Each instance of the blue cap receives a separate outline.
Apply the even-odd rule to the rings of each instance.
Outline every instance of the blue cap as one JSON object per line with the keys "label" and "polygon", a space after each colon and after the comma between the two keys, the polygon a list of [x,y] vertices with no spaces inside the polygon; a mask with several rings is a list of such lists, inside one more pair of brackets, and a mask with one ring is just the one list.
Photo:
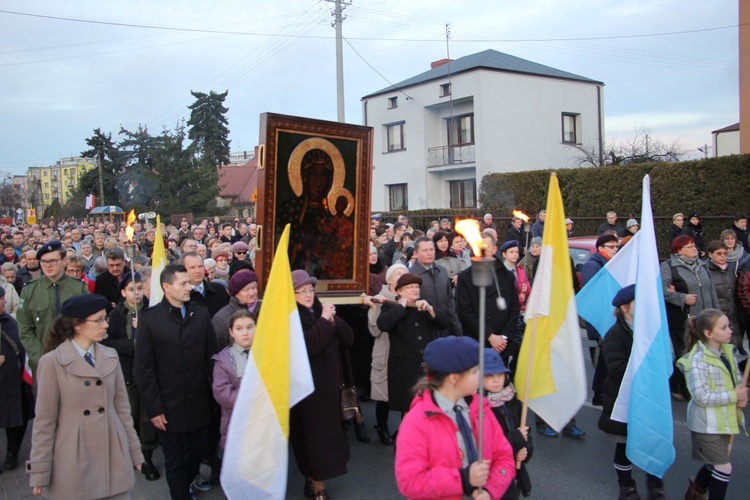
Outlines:
{"label": "blue cap", "polygon": [[437,372],[445,374],[457,373],[461,373],[479,364],[479,344],[474,338],[466,337],[446,336],[448,337],[439,338],[429,343],[425,349],[424,356],[424,361],[429,367]]}
{"label": "blue cap", "polygon": [[61,307],[61,315],[72,318],[86,318],[99,311],[106,309],[109,303],[107,299],[101,295],[95,294],[80,294],[71,297],[64,301]]}
{"label": "blue cap", "polygon": [[517,240],[512,240],[505,242],[499,249],[500,252],[503,253],[507,251],[508,249],[519,246]]}
{"label": "blue cap", "polygon": [[615,307],[619,307],[622,305],[627,304],[634,300],[635,296],[635,283],[627,286],[620,289],[612,300],[611,304]]}
{"label": "blue cap", "polygon": [[509,373],[510,371],[505,365],[499,353],[493,349],[487,348],[484,349],[485,363],[485,375],[500,374],[505,373]]}
{"label": "blue cap", "polygon": [[36,256],[37,260],[40,260],[42,256],[50,252],[55,251],[59,251],[62,247],[62,243],[59,241],[51,241],[46,243],[38,249]]}

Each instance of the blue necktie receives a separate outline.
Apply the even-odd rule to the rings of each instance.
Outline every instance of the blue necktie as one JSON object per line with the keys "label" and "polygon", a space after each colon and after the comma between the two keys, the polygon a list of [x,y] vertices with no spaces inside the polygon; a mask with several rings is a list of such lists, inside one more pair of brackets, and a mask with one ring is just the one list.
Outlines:
{"label": "blue necktie", "polygon": [[89,364],[93,367],[95,367],[95,364],[93,358],[89,352],[86,352],[84,356],[84,358],[88,364]]}
{"label": "blue necktie", "polygon": [[458,404],[453,408],[456,414],[457,425],[464,440],[468,462],[470,465],[478,460],[478,454],[474,440],[474,437],[471,428],[462,413],[462,409]]}

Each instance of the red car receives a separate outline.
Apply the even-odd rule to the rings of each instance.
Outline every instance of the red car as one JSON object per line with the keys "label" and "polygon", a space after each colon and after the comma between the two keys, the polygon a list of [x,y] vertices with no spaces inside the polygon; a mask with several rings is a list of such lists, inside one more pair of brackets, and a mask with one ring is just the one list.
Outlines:
{"label": "red car", "polygon": [[597,252],[596,243],[598,236],[582,236],[569,238],[568,243],[570,255],[573,260],[574,267],[579,280],[581,279],[581,271],[583,266],[590,258],[592,254]]}

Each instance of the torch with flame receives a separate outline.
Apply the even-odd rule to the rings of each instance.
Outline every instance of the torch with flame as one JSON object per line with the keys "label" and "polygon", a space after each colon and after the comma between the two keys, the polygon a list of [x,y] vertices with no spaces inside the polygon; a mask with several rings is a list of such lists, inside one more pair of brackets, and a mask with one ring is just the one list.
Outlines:
{"label": "torch with flame", "polygon": [[464,237],[472,248],[476,256],[483,256],[483,249],[486,249],[483,241],[478,222],[473,219],[465,219],[457,222],[455,226],[456,231]]}
{"label": "torch with flame", "polygon": [[[131,266],[134,270],[134,261],[136,250],[136,246],[133,241],[134,231],[133,224],[136,220],[134,209],[131,209],[126,219],[127,225],[125,232],[128,242],[125,246],[125,250]],[[133,312],[134,320],[134,331],[137,327],[138,321],[138,308],[137,304]],[[135,279],[133,279],[133,285],[135,288]]]}
{"label": "torch with flame", "polygon": [[513,216],[522,219],[524,223],[528,223],[530,219],[528,215],[527,215],[521,211],[517,210],[513,210]]}
{"label": "torch with flame", "polygon": [[134,209],[132,209],[128,214],[126,221],[127,223],[127,227],[125,232],[129,243],[133,243],[134,230],[132,226],[136,219]]}

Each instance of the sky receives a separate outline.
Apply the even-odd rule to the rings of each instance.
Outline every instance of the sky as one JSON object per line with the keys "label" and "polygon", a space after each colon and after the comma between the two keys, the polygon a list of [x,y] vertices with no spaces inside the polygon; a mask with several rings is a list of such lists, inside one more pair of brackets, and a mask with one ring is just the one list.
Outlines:
{"label": "sky", "polygon": [[[113,0],[103,1],[2,0],[0,11],[0,171],[23,176],[29,166],[48,166],[61,157],[78,156],[97,127],[117,138],[121,126],[131,131],[144,124],[154,135],[189,118],[190,91],[230,91],[226,100],[232,151],[252,150],[257,143],[260,113],[273,112],[336,121],[335,30],[331,27],[333,3],[322,0],[287,0],[280,2],[237,0]],[[461,2],[440,0],[351,0],[343,25],[346,122],[362,124],[361,97],[428,70],[430,62],[447,57],[455,58],[492,49],[604,82],[605,140],[631,137],[636,127],[649,129],[651,136],[668,143],[678,139],[694,158],[702,155],[697,148],[711,143],[711,131],[738,122],[738,0],[502,0]],[[446,24],[450,24],[450,40],[446,43]]]}

